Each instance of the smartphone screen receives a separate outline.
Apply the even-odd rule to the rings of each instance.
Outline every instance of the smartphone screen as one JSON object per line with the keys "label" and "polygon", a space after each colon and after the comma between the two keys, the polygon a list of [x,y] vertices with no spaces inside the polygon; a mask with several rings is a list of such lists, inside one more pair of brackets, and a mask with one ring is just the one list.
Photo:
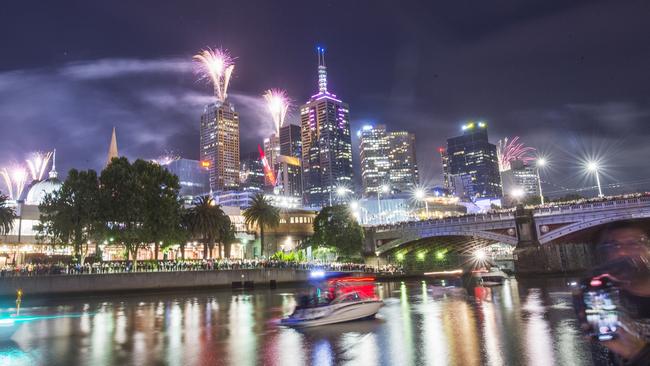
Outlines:
{"label": "smartphone screen", "polygon": [[583,297],[586,319],[591,328],[591,335],[601,341],[607,341],[615,338],[615,333],[619,323],[617,308],[615,298],[617,295],[617,291],[609,282],[598,279],[592,279],[583,293]]}

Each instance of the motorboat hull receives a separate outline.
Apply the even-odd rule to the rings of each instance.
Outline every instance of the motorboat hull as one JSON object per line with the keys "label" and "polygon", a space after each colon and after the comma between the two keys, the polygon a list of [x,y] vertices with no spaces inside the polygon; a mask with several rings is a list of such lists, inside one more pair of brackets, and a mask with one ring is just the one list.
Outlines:
{"label": "motorboat hull", "polygon": [[367,300],[365,301],[350,303],[345,303],[315,308],[301,309],[296,310],[292,315],[286,318],[282,319],[281,324],[288,326],[301,328],[346,322],[374,317],[383,305],[383,301],[379,300]]}

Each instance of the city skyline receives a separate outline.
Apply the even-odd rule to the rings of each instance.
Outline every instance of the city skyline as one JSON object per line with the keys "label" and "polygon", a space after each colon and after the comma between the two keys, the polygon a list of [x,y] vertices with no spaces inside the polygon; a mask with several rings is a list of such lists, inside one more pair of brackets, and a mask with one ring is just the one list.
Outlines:
{"label": "city skyline", "polygon": [[[617,45],[618,41],[603,39],[607,47],[596,48],[579,40],[588,38],[588,32],[597,32],[595,9],[609,9],[607,4],[550,5],[547,10],[538,5],[501,16],[493,11],[486,19],[484,29],[463,23],[458,28],[442,25],[435,33],[417,16],[413,32],[432,36],[440,49],[449,49],[442,34],[456,42],[459,52],[443,58],[413,51],[422,41],[415,37],[400,54],[394,52],[397,36],[409,34],[398,20],[395,34],[383,34],[366,45],[358,42],[366,33],[355,34],[350,41],[341,39],[341,32],[353,34],[359,29],[346,19],[342,30],[328,32],[301,24],[307,30],[302,40],[279,46],[289,57],[271,51],[264,66],[257,63],[257,52],[269,53],[268,46],[255,47],[249,33],[200,36],[189,45],[182,42],[135,51],[112,45],[78,52],[85,39],[71,37],[60,50],[44,50],[48,57],[36,59],[31,51],[12,54],[0,62],[0,92],[5,97],[0,106],[0,118],[12,125],[1,137],[0,167],[21,161],[30,151],[58,149],[60,170],[63,176],[71,167],[100,169],[105,159],[106,140],[113,125],[117,127],[121,153],[129,157],[153,158],[170,149],[191,160],[199,157],[194,147],[198,134],[197,119],[210,94],[210,88],[196,81],[190,55],[206,45],[219,45],[236,51],[238,68],[230,93],[247,131],[262,124],[263,100],[259,97],[263,90],[277,86],[286,89],[293,100],[303,101],[313,86],[313,46],[321,42],[337,55],[328,66],[334,71],[330,83],[351,105],[351,123],[353,132],[367,122],[385,124],[391,129],[405,130],[418,134],[418,163],[423,182],[441,185],[440,161],[435,150],[467,120],[481,118],[491,123],[491,142],[515,134],[544,154],[551,154],[551,170],[545,173],[546,180],[557,183],[544,192],[595,185],[592,177],[581,175],[579,160],[594,154],[607,158],[603,184],[613,183],[614,175],[623,183],[645,181],[626,190],[640,190],[647,186],[647,163],[626,157],[647,155],[648,119],[650,113],[643,80],[647,76],[631,77],[650,57],[643,50]],[[494,66],[501,58],[492,55],[450,67],[452,62],[488,44],[503,47],[503,57],[512,56],[506,45],[520,45],[511,34],[519,27],[534,33],[558,24],[565,28],[544,40],[562,40],[540,51],[528,49],[512,60],[513,73]],[[624,43],[632,46],[639,35],[637,24],[643,5],[631,1],[608,12],[617,19],[627,19],[620,29]],[[569,70],[574,76],[570,86],[552,78],[546,81],[530,71],[533,55]],[[243,133],[241,153],[254,151],[262,136]],[[376,56],[383,40],[385,58],[374,57],[370,68],[360,51]],[[383,5],[371,10],[378,20],[386,16],[387,9]],[[564,60],[559,56],[569,45],[580,46]],[[462,71],[478,81],[471,89]],[[359,169],[358,151],[353,152],[357,181]],[[602,83],[601,92],[592,91],[595,79]],[[298,114],[295,109],[287,120],[295,125]],[[446,97],[439,94],[453,85],[455,91]],[[22,25],[7,20],[5,26],[21,29]],[[499,93],[485,93],[491,85],[499,87]],[[450,4],[449,14],[459,15],[461,11]],[[580,27],[566,25],[570,19],[579,20]],[[287,29],[266,36],[279,39]],[[351,15],[360,13],[359,4],[350,8]],[[123,97],[113,98],[116,91],[128,90]],[[35,35],[25,30],[26,44]],[[431,101],[432,107],[421,108],[423,100]],[[435,61],[430,68],[422,68],[424,62]],[[90,14],[98,19],[108,19],[100,14]],[[141,45],[143,40],[136,35],[134,42]],[[42,119],[45,110],[51,123]],[[479,16],[470,11],[468,20]],[[409,6],[399,12],[414,12]],[[426,86],[414,80],[427,80]],[[298,6],[295,13],[306,10]],[[359,52],[351,47],[361,45]],[[548,126],[542,133],[540,125]]]}

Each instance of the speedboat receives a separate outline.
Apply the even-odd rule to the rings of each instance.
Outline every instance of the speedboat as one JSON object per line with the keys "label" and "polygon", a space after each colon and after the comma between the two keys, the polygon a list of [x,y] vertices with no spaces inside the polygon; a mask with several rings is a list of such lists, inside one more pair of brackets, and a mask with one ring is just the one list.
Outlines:
{"label": "speedboat", "polygon": [[481,269],[472,271],[472,276],[481,280],[483,286],[497,286],[503,284],[504,280],[508,278],[508,275],[497,267],[492,267],[489,269]]}
{"label": "speedboat", "polygon": [[383,305],[383,301],[374,294],[374,278],[350,277],[327,281],[328,288],[324,291],[319,287],[315,289],[310,296],[305,294],[299,296],[299,302],[292,314],[280,321],[282,325],[294,327],[309,327],[366,319],[374,317]]}

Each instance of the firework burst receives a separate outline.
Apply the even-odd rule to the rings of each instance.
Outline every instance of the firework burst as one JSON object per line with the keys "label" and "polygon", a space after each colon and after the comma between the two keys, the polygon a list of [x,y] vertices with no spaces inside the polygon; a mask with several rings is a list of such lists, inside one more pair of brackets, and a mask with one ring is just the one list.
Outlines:
{"label": "firework burst", "polygon": [[22,193],[25,186],[26,180],[28,175],[26,170],[22,167],[19,166],[11,169],[11,170],[4,168],[0,171],[0,175],[2,176],[8,191],[9,197],[15,200],[19,199]]}
{"label": "firework burst", "polygon": [[514,160],[520,160],[525,163],[529,163],[535,160],[535,156],[533,154],[536,150],[532,147],[528,147],[519,141],[519,136],[516,136],[509,140],[507,137],[499,141],[497,145],[497,152],[500,171],[510,170],[510,162]]}
{"label": "firework burst", "polygon": [[235,66],[232,58],[226,50],[206,48],[193,57],[200,65],[200,72],[203,78],[209,80],[213,84],[215,96],[220,103],[226,101],[229,82]]}
{"label": "firework burst", "polygon": [[263,96],[267,103],[267,107],[272,116],[274,123],[275,127],[275,131],[279,134],[279,129],[283,126],[286,115],[290,106],[290,101],[287,95],[286,91],[279,89],[268,89]]}
{"label": "firework burst", "polygon": [[45,173],[47,167],[52,156],[52,152],[48,152],[44,153],[40,152],[33,152],[30,156],[26,161],[32,180],[40,181]]}
{"label": "firework burst", "polygon": [[158,165],[165,166],[181,158],[180,155],[177,154],[172,151],[166,151],[165,153],[157,158],[152,160],[154,162],[158,164]]}

